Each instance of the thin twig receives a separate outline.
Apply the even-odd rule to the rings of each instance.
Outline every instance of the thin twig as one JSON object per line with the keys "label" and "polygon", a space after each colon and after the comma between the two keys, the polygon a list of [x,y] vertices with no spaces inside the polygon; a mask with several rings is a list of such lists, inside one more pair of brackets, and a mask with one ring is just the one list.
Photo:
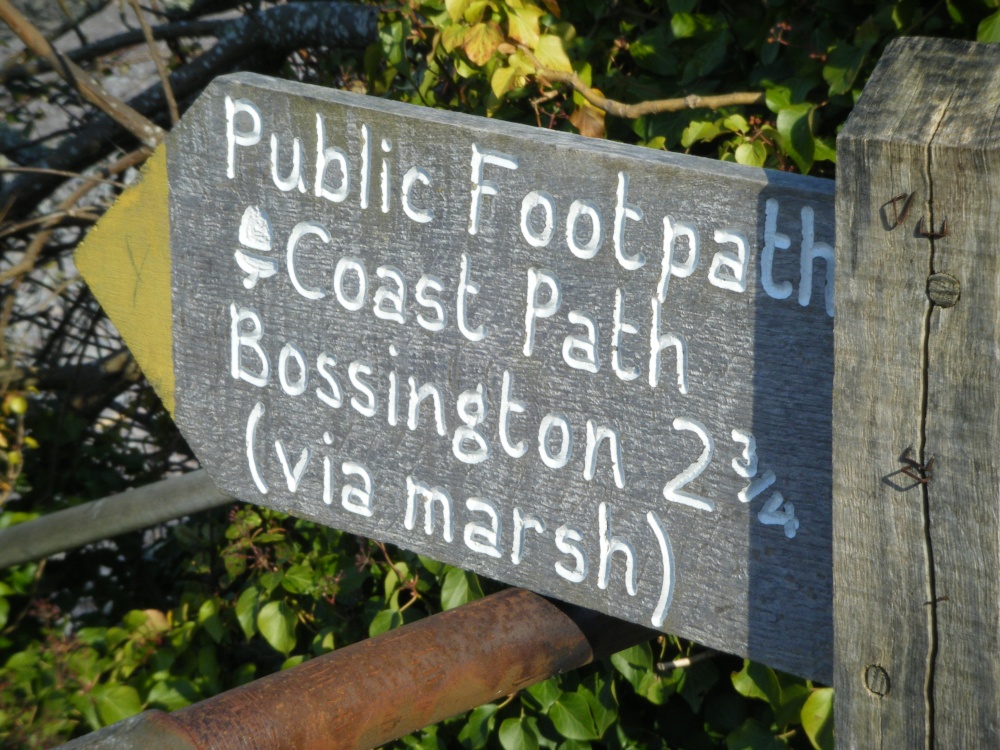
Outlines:
{"label": "thin twig", "polygon": [[[87,62],[137,44],[145,43],[145,36],[141,30],[130,30],[95,41],[85,46],[68,51],[65,56],[76,63]],[[231,19],[216,19],[212,20],[183,21],[163,24],[152,27],[153,38],[158,41],[170,41],[181,38],[216,37]],[[41,58],[22,63],[8,62],[0,67],[0,83],[32,77],[49,70],[50,66]]]}
{"label": "thin twig", "polygon": [[0,238],[10,236],[39,225],[45,225],[47,229],[68,219],[84,221],[90,223],[96,222],[101,215],[82,209],[71,209],[64,211],[56,211],[16,223],[0,229]]}
{"label": "thin twig", "polygon": [[156,146],[165,136],[165,131],[122,101],[108,92],[88,73],[54,49],[48,41],[9,0],[0,0],[0,17],[34,54],[44,57],[57,73],[80,93],[82,97],[100,109],[148,146]]}
{"label": "thin twig", "polygon": [[714,109],[730,106],[759,104],[764,101],[764,94],[760,92],[744,92],[707,96],[691,95],[684,97],[646,101],[634,104],[627,104],[606,98],[597,90],[589,86],[574,72],[555,71],[545,68],[537,58],[523,45],[518,46],[526,54],[535,66],[537,77],[553,83],[564,83],[569,85],[586,99],[589,103],[611,115],[628,119],[636,119],[647,115],[701,108]]}
{"label": "thin twig", "polygon": [[679,658],[669,662],[660,662],[655,665],[658,672],[666,672],[675,669],[680,669],[689,667],[694,664],[701,661],[718,655],[719,651],[707,650],[690,657]]}
{"label": "thin twig", "polygon": [[[0,283],[4,283],[12,279],[18,280],[33,269],[41,252],[51,236],[53,228],[47,227],[32,239],[20,261],[16,264],[0,273]],[[116,175],[145,161],[151,152],[144,147],[123,156],[107,167],[106,171],[108,175]],[[92,181],[83,184],[70,194],[57,208],[63,212],[72,209],[81,198],[93,189],[101,182],[105,182],[124,187],[123,183],[106,179],[90,178]],[[0,331],[5,330],[10,313],[6,315],[0,314]]]}
{"label": "thin twig", "polygon": [[168,106],[172,127],[178,123],[180,116],[177,104],[169,79],[169,73],[156,45],[152,30],[137,0],[129,0],[138,19],[150,51],[150,55],[155,63],[164,90],[165,98]]}
{"label": "thin twig", "polygon": [[0,174],[5,173],[30,173],[49,174],[84,180],[111,185],[120,188],[125,188],[124,183],[96,176],[80,174],[76,172],[37,167],[0,167]]}

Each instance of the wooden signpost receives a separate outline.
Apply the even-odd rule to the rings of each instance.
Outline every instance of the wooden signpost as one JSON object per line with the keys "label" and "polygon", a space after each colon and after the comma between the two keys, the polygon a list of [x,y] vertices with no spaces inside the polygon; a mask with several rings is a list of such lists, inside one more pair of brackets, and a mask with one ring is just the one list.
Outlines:
{"label": "wooden signpost", "polygon": [[217,79],[77,253],[78,264],[209,473],[223,492],[400,546],[551,596],[756,659],[780,669],[836,684],[838,743],[845,747],[988,747],[1000,733],[999,485],[997,218],[1000,213],[1000,47],[935,40],[902,40],[890,45],[839,139],[835,222],[833,182],[655,152],[244,75]]}
{"label": "wooden signpost", "polygon": [[642,149],[240,74],[215,81],[152,160],[141,184],[116,205],[78,253],[77,262],[220,490],[240,498],[395,544],[497,579],[754,658],[790,672],[829,681],[832,674],[831,457],[834,183]]}

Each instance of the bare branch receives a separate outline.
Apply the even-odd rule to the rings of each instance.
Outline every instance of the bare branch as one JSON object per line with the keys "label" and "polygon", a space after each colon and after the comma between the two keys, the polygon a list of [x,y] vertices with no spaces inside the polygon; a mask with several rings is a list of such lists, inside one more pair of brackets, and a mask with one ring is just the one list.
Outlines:
{"label": "bare branch", "polygon": [[591,104],[611,115],[628,119],[635,119],[648,115],[680,111],[700,108],[717,109],[730,106],[759,104],[764,101],[764,94],[760,92],[745,92],[708,96],[691,95],[684,97],[646,101],[634,104],[627,104],[606,98],[596,89],[589,86],[574,72],[555,71],[545,68],[537,58],[523,45],[518,46],[526,54],[535,66],[537,77],[549,82],[568,84]]}
{"label": "bare branch", "polygon": [[[146,38],[142,30],[132,30],[113,35],[67,52],[64,56],[77,63],[90,61],[125,48],[143,43]],[[231,19],[217,19],[213,20],[181,21],[152,27],[153,38],[158,41],[186,38],[217,36]],[[38,58],[22,64],[12,64],[0,66],[0,83],[31,77],[51,69],[45,60]]]}
{"label": "bare branch", "polygon": [[131,132],[142,142],[149,146],[156,146],[166,134],[164,130],[108,92],[89,74],[57,51],[9,0],[0,0],[0,19],[6,22],[32,52],[46,59],[53,68],[61,77],[78,90],[81,96]]}
{"label": "bare branch", "polygon": [[157,49],[151,28],[137,0],[129,0],[138,19],[150,51],[150,55],[156,66],[163,88],[170,115],[171,126],[176,125],[180,118],[178,107],[169,80],[169,73]]}

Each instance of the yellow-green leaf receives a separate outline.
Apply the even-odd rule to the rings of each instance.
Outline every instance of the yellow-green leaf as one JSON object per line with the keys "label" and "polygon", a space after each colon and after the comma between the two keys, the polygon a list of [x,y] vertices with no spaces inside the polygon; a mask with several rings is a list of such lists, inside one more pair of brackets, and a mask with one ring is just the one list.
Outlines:
{"label": "yellow-green leaf", "polygon": [[477,24],[482,21],[487,9],[491,9],[495,10],[495,6],[488,0],[473,0],[466,9],[463,15],[465,21],[471,24]]}
{"label": "yellow-green leaf", "polygon": [[503,35],[498,25],[494,22],[479,23],[470,28],[466,34],[463,46],[467,56],[472,63],[481,66],[486,64],[492,57],[498,46],[503,40]]}
{"label": "yellow-green leaf", "polygon": [[511,67],[502,67],[495,70],[490,81],[491,87],[495,96],[500,99],[508,92],[514,88],[517,75],[516,69]]}
{"label": "yellow-green leaf", "polygon": [[537,45],[540,37],[539,18],[544,13],[541,9],[534,6],[518,8],[508,15],[508,31],[511,38],[531,48]]}
{"label": "yellow-green leaf", "polygon": [[535,56],[544,67],[552,71],[572,72],[572,67],[569,59],[563,47],[562,41],[557,35],[545,34],[540,36],[534,51]]}
{"label": "yellow-green leaf", "polygon": [[466,11],[472,0],[446,0],[445,4],[449,15],[452,21],[460,21]]}
{"label": "yellow-green leaf", "polygon": [[833,735],[834,722],[833,695],[833,688],[820,688],[814,690],[803,706],[801,712],[802,725],[813,746],[818,750],[833,750],[834,746]]}
{"label": "yellow-green leaf", "polygon": [[441,43],[446,52],[450,53],[463,44],[468,28],[456,23],[445,28],[441,36]]}

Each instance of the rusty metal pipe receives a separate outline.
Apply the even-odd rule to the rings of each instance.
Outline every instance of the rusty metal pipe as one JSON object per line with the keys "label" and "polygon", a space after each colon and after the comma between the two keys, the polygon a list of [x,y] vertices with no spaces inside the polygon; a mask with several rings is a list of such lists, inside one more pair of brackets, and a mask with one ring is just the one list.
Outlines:
{"label": "rusty metal pipe", "polygon": [[172,713],[149,711],[71,743],[64,748],[170,750],[246,750],[371,748],[655,636],[655,632],[586,609],[554,602],[526,590],[510,589],[333,652]]}

